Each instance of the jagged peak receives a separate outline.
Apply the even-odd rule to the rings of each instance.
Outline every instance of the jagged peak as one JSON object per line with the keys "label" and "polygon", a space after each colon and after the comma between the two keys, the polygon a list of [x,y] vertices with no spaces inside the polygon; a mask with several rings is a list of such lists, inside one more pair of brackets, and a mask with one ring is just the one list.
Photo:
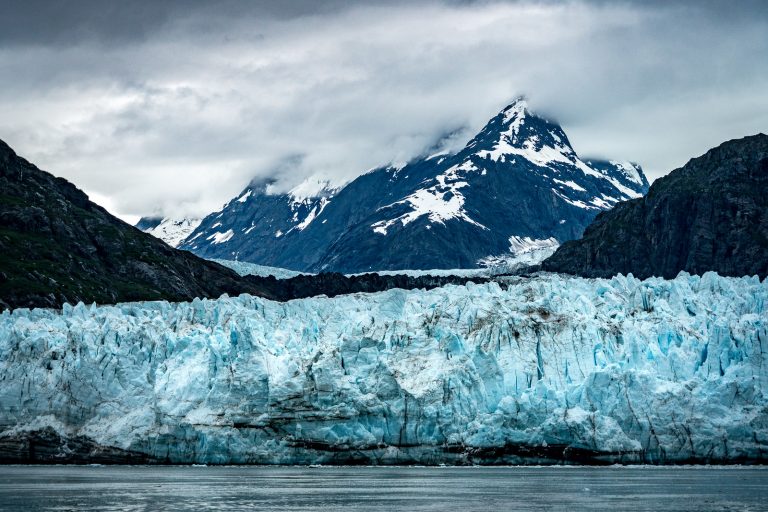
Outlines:
{"label": "jagged peak", "polygon": [[518,122],[524,118],[529,111],[529,106],[525,96],[519,96],[511,103],[500,112],[504,116],[503,121],[505,125],[514,122]]}
{"label": "jagged peak", "polygon": [[537,114],[531,110],[526,96],[520,96],[515,99],[488,122],[475,138],[468,143],[467,148],[475,148],[476,151],[501,146],[527,150],[534,149],[538,150],[545,146],[549,146],[560,152],[575,154],[566,135],[558,124]]}
{"label": "jagged peak", "polygon": [[538,167],[547,168],[566,165],[578,169],[585,175],[606,180],[624,197],[637,197],[647,190],[647,182],[641,168],[636,164],[628,162],[606,161],[594,165],[581,159],[575,151],[562,128],[556,122],[538,115],[530,110],[527,100],[521,95],[490,120],[483,129],[466,147],[463,153],[464,158],[481,159],[489,159],[495,162],[513,162],[519,159],[526,160]]}
{"label": "jagged peak", "polygon": [[647,184],[647,180],[645,177],[641,166],[637,163],[629,161],[609,160],[609,163],[622,173],[631,181],[640,185]]}
{"label": "jagged peak", "polygon": [[540,116],[531,111],[527,99],[521,95],[490,120],[477,136],[465,148],[481,158],[490,158],[495,161],[512,159],[516,156],[524,157],[539,165],[555,160],[565,161],[578,164],[578,158],[562,128],[556,123]]}
{"label": "jagged peak", "polygon": [[163,217],[160,222],[153,226],[148,225],[144,227],[140,227],[137,223],[138,228],[162,240],[172,247],[178,247],[202,222],[202,218],[192,217]]}

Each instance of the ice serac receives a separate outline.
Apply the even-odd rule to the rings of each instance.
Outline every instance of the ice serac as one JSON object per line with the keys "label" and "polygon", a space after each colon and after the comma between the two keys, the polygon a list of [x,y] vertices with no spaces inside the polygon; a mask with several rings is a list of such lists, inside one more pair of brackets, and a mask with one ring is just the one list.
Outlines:
{"label": "ice serac", "polygon": [[[585,160],[578,156],[560,126],[532,112],[522,97],[498,113],[459,153],[440,152],[417,158],[405,164],[384,166],[366,173],[342,187],[332,190],[309,181],[290,193],[275,195],[268,185],[251,185],[221,210],[207,217],[181,247],[208,258],[234,259],[258,264],[310,272],[333,271],[348,273],[405,269],[468,269],[529,256],[510,251],[510,239],[553,240],[558,243],[579,237],[598,212],[614,207],[617,202],[641,196],[649,185],[637,164]],[[222,240],[223,232],[232,234]]]}
{"label": "ice serac", "polygon": [[[376,294],[309,299],[278,303],[248,296],[172,304],[165,302],[131,303],[110,307],[66,306],[63,311],[17,310],[0,316],[0,459],[23,461],[35,457],[23,449],[43,438],[49,462],[72,460],[73,447],[85,446],[88,453],[129,454],[132,460],[179,463],[295,463],[438,464],[618,462],[678,463],[685,462],[765,462],[768,451],[768,282],[752,278],[725,278],[709,273],[699,277],[683,274],[672,280],[623,278],[589,280],[551,275],[479,285],[450,286],[425,292],[394,290]],[[58,452],[50,445],[57,439],[63,440]]]}

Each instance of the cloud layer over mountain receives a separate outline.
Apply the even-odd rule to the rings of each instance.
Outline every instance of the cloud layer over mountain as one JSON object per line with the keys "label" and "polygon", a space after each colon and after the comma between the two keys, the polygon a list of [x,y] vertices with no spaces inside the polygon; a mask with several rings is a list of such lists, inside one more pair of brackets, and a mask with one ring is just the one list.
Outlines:
{"label": "cloud layer over mountain", "polygon": [[200,215],[219,207],[255,177],[276,177],[278,188],[290,188],[309,176],[341,183],[368,169],[392,161],[404,161],[439,143],[458,147],[516,94],[526,93],[533,108],[559,119],[579,154],[633,159],[643,164],[652,179],[724,140],[766,130],[768,126],[768,10],[762,2],[623,2],[431,2],[427,3],[265,2],[134,2],[110,5],[100,2],[2,2],[5,15],[0,22],[0,137],[41,167],[73,181],[114,212],[126,217],[155,213]]}

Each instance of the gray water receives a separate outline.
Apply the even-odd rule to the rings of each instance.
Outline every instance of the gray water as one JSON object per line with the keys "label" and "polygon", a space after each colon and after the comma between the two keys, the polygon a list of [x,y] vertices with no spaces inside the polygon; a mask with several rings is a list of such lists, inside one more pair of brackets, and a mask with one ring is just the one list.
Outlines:
{"label": "gray water", "polygon": [[445,468],[297,467],[150,467],[0,466],[0,510],[50,511],[241,510],[278,511],[396,511],[482,511],[486,512],[544,510],[641,510],[654,511],[723,510],[745,511],[768,510],[768,468],[679,467],[675,468],[642,467],[574,468],[550,467]]}

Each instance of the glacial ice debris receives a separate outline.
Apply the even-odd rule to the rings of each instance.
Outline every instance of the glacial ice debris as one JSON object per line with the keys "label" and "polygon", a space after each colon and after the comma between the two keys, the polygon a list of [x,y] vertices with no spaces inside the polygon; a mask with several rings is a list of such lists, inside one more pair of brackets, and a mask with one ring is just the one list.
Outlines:
{"label": "glacial ice debris", "polygon": [[632,278],[585,279],[551,275],[421,291],[390,290],[383,293],[311,298],[280,303],[247,296],[180,303],[152,302],[99,306],[66,306],[61,310],[17,310],[0,316],[0,458],[22,435],[48,428],[65,438],[87,439],[118,452],[143,454],[153,461],[180,463],[385,463],[740,462],[765,461],[768,450],[768,282],[752,278],[725,278],[709,273],[701,277],[682,274],[673,280]]}

